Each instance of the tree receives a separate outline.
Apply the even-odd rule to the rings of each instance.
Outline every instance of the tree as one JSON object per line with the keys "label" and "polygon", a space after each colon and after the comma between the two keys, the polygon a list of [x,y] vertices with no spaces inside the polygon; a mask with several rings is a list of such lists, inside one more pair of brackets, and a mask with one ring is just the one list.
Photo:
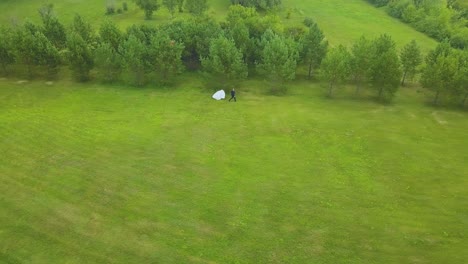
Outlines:
{"label": "tree", "polygon": [[404,85],[405,81],[407,77],[411,80],[415,75],[417,71],[417,67],[421,64],[422,60],[422,57],[420,49],[415,40],[413,40],[405,46],[404,47],[400,55],[401,62],[403,70],[403,77],[401,81],[401,85]]}
{"label": "tree", "polygon": [[464,107],[468,98],[468,50],[463,50],[459,56],[459,65],[457,73],[455,77],[456,83],[457,83],[456,88],[456,93],[460,98],[460,103],[462,107]]}
{"label": "tree", "polygon": [[180,0],[163,0],[163,5],[168,9],[171,14],[171,17],[174,17],[174,14],[178,6],[178,1]]}
{"label": "tree", "polygon": [[457,58],[451,54],[447,56],[439,56],[433,64],[427,64],[422,73],[421,80],[421,84],[426,88],[434,92],[434,97],[433,104],[438,106],[440,99],[441,95],[450,91],[451,87],[456,86],[457,64]]}
{"label": "tree", "polygon": [[67,57],[69,62],[70,68],[76,80],[83,82],[89,80],[90,78],[89,74],[94,65],[92,53],[88,45],[79,34],[75,33],[71,33],[67,40],[67,44],[68,50]]}
{"label": "tree", "polygon": [[119,52],[122,56],[124,61],[125,68],[130,75],[130,81],[133,85],[138,86],[142,86],[146,83],[145,76],[145,69],[147,68],[147,64],[145,58],[147,51],[145,45],[133,35],[130,35],[128,39],[122,43],[122,44],[119,48]]}
{"label": "tree", "polygon": [[246,63],[253,65],[255,60],[254,56],[255,52],[255,44],[254,40],[250,38],[249,30],[245,23],[241,21],[241,22],[233,24],[229,24],[226,30],[226,34],[228,38],[230,38],[234,41],[235,45],[241,52]]}
{"label": "tree", "polygon": [[356,95],[359,94],[361,87],[363,83],[368,81],[369,77],[369,73],[371,66],[371,55],[370,51],[372,46],[372,42],[363,36],[359,40],[354,43],[351,49],[352,54],[351,55],[351,73],[356,84],[356,89],[355,91]]}
{"label": "tree", "polygon": [[183,11],[184,0],[176,0],[178,9],[181,14]]}
{"label": "tree", "polygon": [[184,45],[174,40],[171,40],[167,34],[160,32],[162,33],[154,35],[151,39],[151,43],[148,49],[148,57],[150,60],[150,64],[153,69],[159,76],[160,81],[163,83],[167,83],[171,81],[173,77],[180,73],[183,69],[182,58],[182,53],[184,49]]}
{"label": "tree", "polygon": [[80,15],[76,14],[71,24],[71,31],[81,36],[81,37],[86,43],[91,44],[95,39],[95,37],[93,29],[90,23],[85,21]]}
{"label": "tree", "polygon": [[8,65],[9,65],[13,64],[16,60],[15,50],[14,37],[13,33],[10,28],[2,27],[0,27],[0,62],[2,66],[4,74],[8,74]]}
{"label": "tree", "polygon": [[17,56],[21,62],[27,66],[28,72],[28,77],[33,79],[34,73],[34,66],[39,64],[39,59],[37,49],[38,49],[35,34],[41,30],[38,27],[30,22],[26,22],[23,27],[19,29],[16,33],[15,41],[16,51],[18,52]]}
{"label": "tree", "polygon": [[207,0],[185,0],[186,3],[185,4],[186,9],[191,13],[198,16],[203,14],[208,8]]}
{"label": "tree", "polygon": [[325,39],[323,33],[315,22],[309,28],[309,30],[304,37],[301,42],[303,48],[302,53],[302,57],[304,61],[308,66],[308,78],[310,78],[313,70],[319,66],[322,60],[325,56],[328,48],[328,43]]}
{"label": "tree", "polygon": [[349,77],[351,69],[351,64],[350,66],[351,59],[351,55],[347,49],[344,46],[340,45],[338,47],[331,50],[322,62],[321,69],[321,74],[322,78],[328,82],[328,96],[331,97],[333,93],[333,90],[336,84],[343,82]]}
{"label": "tree", "polygon": [[57,49],[45,35],[41,32],[36,32],[34,35],[35,44],[36,64],[48,67],[47,68],[47,73],[49,78],[53,78],[57,75],[59,68],[61,62],[59,53]]}
{"label": "tree", "polygon": [[67,38],[65,28],[60,22],[53,12],[53,4],[48,4],[39,9],[39,11],[43,24],[43,30],[44,34],[53,44],[55,46],[60,49],[65,47]]}
{"label": "tree", "polygon": [[114,50],[118,50],[118,49],[123,38],[123,34],[122,33],[115,24],[115,23],[109,20],[106,20],[101,26],[99,31],[100,39],[101,37],[101,42],[110,44],[111,46]]}
{"label": "tree", "polygon": [[152,19],[153,12],[158,10],[160,6],[158,2],[158,0],[134,0],[137,6],[144,10],[145,14],[145,19],[149,20]]}
{"label": "tree", "polygon": [[227,85],[233,81],[244,79],[247,77],[247,66],[243,60],[243,56],[240,50],[236,46],[233,40],[229,39],[224,36],[220,36],[212,40],[209,51],[209,55],[201,60],[203,68],[214,76],[221,76],[222,79],[220,83]]}
{"label": "tree", "polygon": [[261,56],[260,61],[257,65],[257,69],[270,80],[274,84],[273,86],[277,88],[282,85],[284,81],[295,79],[297,61],[299,57],[298,50],[298,45],[292,40],[288,38],[284,38],[271,31],[273,30],[267,30],[264,34],[261,41],[261,45],[263,48],[261,52]]}
{"label": "tree", "polygon": [[395,43],[390,36],[384,34],[373,41],[372,54],[370,73],[370,80],[373,86],[378,92],[378,99],[392,100],[399,87],[402,73],[401,72],[399,59],[395,47]]}
{"label": "tree", "polygon": [[122,56],[108,43],[101,43],[94,52],[95,64],[99,74],[100,78],[106,82],[112,82],[117,81],[120,77],[122,70],[124,66]]}

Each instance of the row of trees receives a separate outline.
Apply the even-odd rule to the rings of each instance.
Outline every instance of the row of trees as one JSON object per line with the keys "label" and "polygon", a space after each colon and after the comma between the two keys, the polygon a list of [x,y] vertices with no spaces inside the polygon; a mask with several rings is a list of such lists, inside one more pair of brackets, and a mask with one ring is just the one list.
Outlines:
{"label": "row of trees", "polygon": [[440,41],[448,39],[452,47],[462,49],[468,46],[468,11],[458,3],[458,0],[382,0],[367,0],[378,6],[386,6],[388,13],[393,16],[400,19],[405,22],[410,24],[419,31],[424,33]]}
{"label": "row of trees", "polygon": [[143,10],[144,10],[146,19],[151,19],[154,12],[156,12],[161,6],[161,4],[166,7],[173,17],[177,10],[180,12],[183,12],[184,8],[190,13],[197,15],[202,15],[208,8],[207,0],[163,0],[160,4],[159,0],[134,0],[135,4]]}
{"label": "row of trees", "polygon": [[157,27],[143,25],[130,27],[122,32],[114,23],[107,21],[95,32],[91,24],[77,14],[69,28],[62,25],[53,14],[51,6],[40,9],[42,24],[38,25],[28,22],[19,27],[2,28],[0,34],[0,61],[5,74],[13,64],[17,74],[24,68],[31,78],[43,71],[48,78],[56,78],[63,66],[68,66],[76,80],[85,82],[93,77],[105,82],[125,82],[139,87],[150,82],[169,83],[184,70],[199,70],[219,85],[230,86],[252,75],[257,75],[269,80],[273,91],[281,91],[286,87],[285,83],[296,78],[297,67],[306,69],[308,78],[319,77],[328,83],[327,93],[331,97],[343,83],[356,84],[356,95],[364,89],[374,90],[377,97],[383,100],[392,100],[399,87],[407,80],[420,75],[423,86],[434,91],[434,103],[439,103],[441,97],[447,95],[464,103],[467,96],[467,52],[454,50],[445,41],[427,55],[425,66],[421,66],[423,58],[417,43],[413,40],[399,52],[390,36],[386,35],[370,40],[362,37],[353,44],[350,50],[342,45],[330,49],[323,33],[315,22],[307,18],[303,27],[285,28],[280,19],[274,16],[260,16],[255,9],[235,5],[230,8],[225,22],[219,23],[208,17],[194,17],[187,19],[175,20]]}
{"label": "row of trees", "polygon": [[404,84],[406,79],[412,79],[419,74],[422,86],[434,93],[433,102],[437,106],[443,97],[448,101],[459,103],[461,107],[465,105],[468,97],[468,51],[454,50],[447,41],[439,44],[435,49],[430,51],[425,58],[423,66],[423,57],[417,44],[414,40],[407,44],[398,55],[395,45],[390,36],[384,35],[371,41],[363,37],[354,43],[350,51],[342,45],[331,49],[327,54],[321,65],[321,77],[328,82],[328,96],[332,96],[339,84],[353,82],[356,86],[356,94],[360,93],[362,87],[374,89],[380,99],[391,100],[400,86]]}

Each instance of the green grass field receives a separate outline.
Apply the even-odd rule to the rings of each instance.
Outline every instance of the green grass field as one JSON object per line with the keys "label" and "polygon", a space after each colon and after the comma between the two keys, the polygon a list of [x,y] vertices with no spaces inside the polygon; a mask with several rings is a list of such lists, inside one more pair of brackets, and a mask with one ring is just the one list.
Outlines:
{"label": "green grass field", "polygon": [[[298,80],[290,85],[288,95],[278,97],[266,94],[267,84],[257,80],[247,81],[238,88],[238,103],[218,102],[209,98],[213,91],[194,75],[187,73],[173,88],[110,86],[95,83],[75,84],[62,75],[62,80],[51,84],[44,81],[22,82],[15,79],[0,79],[0,263],[334,263],[462,263],[467,260],[468,200],[468,143],[466,136],[468,121],[466,112],[425,106],[426,98],[415,88],[402,88],[392,105],[382,105],[365,96],[357,100],[347,92],[341,92],[333,99],[325,99],[323,88],[317,83]],[[287,24],[296,25],[307,16],[315,18],[332,44],[349,44],[363,34],[373,37],[383,33],[391,34],[400,46],[415,38],[425,51],[435,46],[436,42],[362,1],[314,1],[284,0],[285,6],[294,11]],[[96,29],[103,20],[105,1],[51,0],[60,18],[68,24],[75,11],[95,22]],[[0,4],[0,22],[38,20],[37,10],[44,0],[2,0]],[[157,24],[170,19],[166,11],[156,13],[153,21],[143,21],[143,14],[129,1],[129,13],[111,16],[122,27],[135,23]],[[212,0],[210,14],[221,20],[227,11],[228,1]]]}
{"label": "green grass field", "polygon": [[466,113],[423,106],[413,90],[404,90],[393,105],[385,106],[369,100],[323,99],[321,88],[313,84],[299,82],[291,86],[289,96],[277,97],[261,93],[263,83],[251,81],[241,86],[237,103],[211,100],[209,92],[194,80],[173,89],[111,87],[95,84],[81,85],[64,82],[48,85],[38,82],[19,84],[14,80],[1,80],[0,85],[0,147],[2,154],[0,161],[0,262],[7,263],[461,263],[468,258],[466,247],[468,213],[467,148],[466,132],[468,128]]}

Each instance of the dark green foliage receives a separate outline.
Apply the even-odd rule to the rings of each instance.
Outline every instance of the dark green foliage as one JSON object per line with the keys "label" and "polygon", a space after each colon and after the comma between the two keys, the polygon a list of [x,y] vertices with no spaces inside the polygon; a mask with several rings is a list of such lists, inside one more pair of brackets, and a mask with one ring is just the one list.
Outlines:
{"label": "dark green foliage", "polygon": [[43,24],[43,30],[44,34],[57,48],[61,49],[65,47],[67,38],[65,29],[64,25],[60,23],[58,19],[55,15],[53,11],[53,5],[49,4],[42,7],[39,11]]}
{"label": "dark green foliage", "polygon": [[299,56],[299,49],[298,44],[289,38],[285,38],[275,33],[271,30],[267,30],[264,34],[261,41],[261,48],[262,46],[260,61],[257,66],[258,71],[264,76],[272,82],[273,89],[277,89],[282,88],[283,82],[295,79],[297,63]]}
{"label": "dark green foliage", "polygon": [[181,14],[183,12],[183,8],[185,1],[183,0],[176,0],[178,9]]}
{"label": "dark green foliage", "polygon": [[121,76],[122,70],[124,66],[122,56],[108,43],[101,43],[94,52],[95,66],[98,71],[100,79],[101,79],[105,82],[114,82],[119,80]]}
{"label": "dark green foliage", "polygon": [[415,40],[413,40],[404,47],[400,55],[401,62],[403,70],[403,77],[400,85],[404,85],[405,81],[407,77],[411,80],[415,75],[417,72],[417,68],[422,62],[422,57],[420,49]]}
{"label": "dark green foliage", "polygon": [[168,9],[171,15],[171,17],[174,17],[174,15],[178,6],[178,1],[180,0],[163,0],[162,2],[164,6]]}
{"label": "dark green foliage", "polygon": [[374,88],[378,93],[378,97],[380,100],[391,101],[399,87],[402,73],[400,69],[400,61],[395,47],[395,43],[390,36],[384,34],[373,41],[370,74],[370,81]]}
{"label": "dark green foliage", "polygon": [[143,86],[146,82],[146,70],[148,65],[146,56],[147,54],[147,49],[145,45],[136,37],[134,35],[130,35],[128,39],[123,42],[119,48],[119,52],[122,56],[127,74],[128,74],[129,80],[128,80],[132,85],[139,86]]}
{"label": "dark green foliage", "polygon": [[128,11],[128,6],[127,2],[123,2],[122,5],[123,12],[124,11]]}
{"label": "dark green foliage", "polygon": [[106,20],[101,26],[99,30],[99,33],[101,42],[105,43],[109,43],[114,50],[118,50],[121,41],[122,41],[123,37],[122,33],[115,24],[115,23],[109,20]]}
{"label": "dark green foliage", "polygon": [[201,17],[197,18],[193,18],[182,20],[178,20],[163,26],[160,30],[167,32],[169,38],[185,45],[182,57],[184,62],[189,69],[197,69],[200,65],[200,57],[206,57],[209,52],[209,48],[212,38],[215,38],[221,34],[221,29],[218,23],[211,18],[207,17]]}
{"label": "dark green foliage", "polygon": [[185,0],[185,7],[187,10],[189,12],[197,16],[201,15],[208,9],[208,5],[207,0]]}
{"label": "dark green foliage", "polygon": [[91,44],[94,40],[95,42],[95,34],[93,29],[90,23],[84,20],[80,15],[76,14],[71,25],[71,31],[81,36],[82,39],[89,44]]}
{"label": "dark green foliage", "polygon": [[13,31],[9,28],[4,27],[0,27],[0,63],[2,67],[4,74],[8,74],[8,66],[12,64],[16,61],[16,55],[14,51],[15,51],[14,35]]}
{"label": "dark green foliage", "polygon": [[158,0],[134,0],[137,6],[144,10],[145,14],[145,19],[149,20],[152,18],[153,12],[158,10],[160,6],[158,2]]}
{"label": "dark green foliage", "polygon": [[351,74],[356,85],[356,89],[355,91],[356,95],[359,94],[362,85],[369,82],[369,76],[372,63],[372,55],[370,51],[372,50],[372,42],[363,36],[359,40],[354,43],[351,49]]}
{"label": "dark green foliage", "polygon": [[158,33],[158,29],[157,28],[146,25],[133,25],[127,28],[126,38],[127,38],[132,35],[136,37],[141,42],[147,46],[150,45],[150,44],[152,37]]}
{"label": "dark green foliage", "polygon": [[76,80],[81,82],[90,80],[90,70],[94,67],[94,62],[93,55],[88,45],[79,34],[75,33],[71,33],[67,40],[67,44],[68,48],[67,57],[69,62],[70,68]]}
{"label": "dark green foliage", "polygon": [[229,39],[224,36],[220,36],[211,41],[208,57],[202,58],[202,65],[205,71],[211,74],[211,76],[218,80],[219,83],[226,88],[227,86],[232,84],[232,83],[246,78],[248,74],[247,70],[247,66],[243,60],[242,52],[237,48],[235,42],[231,39]]}
{"label": "dark green foliage", "polygon": [[323,61],[321,67],[321,77],[328,82],[328,92],[327,94],[330,98],[333,94],[333,91],[337,84],[342,83],[346,81],[350,75],[351,69],[351,55],[347,49],[344,46],[340,45],[336,48],[334,48],[329,51]]}
{"label": "dark green foliage", "polygon": [[184,49],[184,45],[183,44],[170,39],[166,32],[162,32],[152,36],[150,44],[148,48],[148,54],[149,64],[153,71],[156,75],[160,82],[165,84],[169,83],[173,80],[175,76],[181,73],[183,69],[182,58],[182,53]]}
{"label": "dark green foliage", "polygon": [[326,41],[323,33],[316,23],[309,26],[309,31],[306,33],[301,42],[302,46],[302,59],[308,67],[308,78],[310,78],[312,74],[313,69],[317,68],[326,54],[328,46],[328,42]]}
{"label": "dark green foliage", "polygon": [[253,7],[262,10],[266,10],[274,8],[279,6],[283,3],[282,2],[281,0],[231,0],[231,4],[234,5],[241,5],[245,7]]}
{"label": "dark green foliage", "polygon": [[49,40],[45,35],[40,32],[36,32],[34,35],[35,44],[36,64],[39,66],[47,66],[47,76],[51,79],[55,78],[58,72],[59,68],[61,62],[59,53],[57,49]]}
{"label": "dark green foliage", "polygon": [[468,50],[465,50],[459,53],[458,69],[455,78],[456,83],[455,87],[452,92],[459,101],[462,107],[464,107],[468,98]]}
{"label": "dark green foliage", "polygon": [[434,97],[433,104],[438,105],[441,97],[441,96],[447,94],[450,88],[456,84],[455,77],[457,73],[458,61],[453,51],[450,47],[448,42],[446,41],[441,43],[433,50],[428,53],[425,60],[426,64],[422,71],[421,79],[420,81],[423,87],[434,92]]}
{"label": "dark green foliage", "polygon": [[27,66],[28,72],[28,77],[31,78],[34,76],[34,66],[39,64],[38,48],[36,40],[36,34],[41,31],[39,28],[30,22],[26,22],[23,27],[16,31],[15,41],[16,51],[18,52],[17,57],[19,58],[20,62]]}

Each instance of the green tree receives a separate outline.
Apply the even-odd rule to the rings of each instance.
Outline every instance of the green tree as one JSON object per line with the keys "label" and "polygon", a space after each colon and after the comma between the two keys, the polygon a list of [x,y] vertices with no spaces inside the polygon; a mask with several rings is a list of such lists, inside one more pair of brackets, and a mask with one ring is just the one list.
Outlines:
{"label": "green tree", "polygon": [[163,0],[163,4],[169,11],[171,15],[171,17],[174,17],[174,14],[178,6],[178,0]]}
{"label": "green tree", "polygon": [[45,35],[41,32],[36,32],[34,35],[35,44],[36,64],[47,67],[47,73],[49,78],[55,78],[58,72],[61,61],[59,53],[57,49]]}
{"label": "green tree", "polygon": [[212,40],[209,51],[209,55],[201,60],[203,68],[213,76],[217,76],[221,77],[220,84],[229,85],[233,82],[246,78],[248,74],[247,71],[247,66],[243,60],[243,56],[240,50],[236,46],[233,40],[229,39],[224,36],[220,36]]}
{"label": "green tree", "polygon": [[183,12],[184,0],[176,0],[178,9],[181,14]]}
{"label": "green tree", "polygon": [[95,64],[98,71],[99,77],[105,82],[113,82],[118,81],[120,77],[124,66],[122,56],[108,43],[101,43],[94,52]]}
{"label": "green tree", "polygon": [[197,16],[201,15],[208,9],[208,5],[207,0],[185,0],[185,8],[191,13]]}
{"label": "green tree", "polygon": [[99,32],[101,42],[110,44],[111,46],[114,50],[118,50],[119,47],[123,39],[123,35],[122,33],[115,24],[115,23],[109,20],[106,20],[101,26]]}
{"label": "green tree", "polygon": [[372,59],[370,51],[372,46],[372,42],[363,36],[359,40],[354,43],[351,49],[351,73],[353,78],[356,85],[356,89],[355,91],[356,95],[359,94],[362,84],[369,80],[369,74],[371,66],[371,59]]}
{"label": "green tree", "polygon": [[20,62],[27,66],[28,72],[28,77],[33,79],[34,75],[34,66],[39,64],[39,57],[37,56],[38,52],[38,48],[36,38],[36,33],[40,32],[40,29],[35,25],[30,22],[26,22],[23,27],[17,30],[15,38],[15,43],[17,54],[18,59],[19,58]]}
{"label": "green tree", "polygon": [[70,68],[76,80],[81,81],[86,81],[90,79],[90,71],[94,65],[93,55],[88,45],[79,34],[75,33],[71,33],[67,40],[67,45],[68,49],[67,56],[69,62]]}
{"label": "green tree", "polygon": [[16,59],[15,50],[15,46],[18,43],[14,43],[14,38],[13,31],[9,28],[4,27],[0,27],[0,62],[2,66],[4,74],[8,74],[8,66],[14,63],[15,63]]}
{"label": "green tree", "polygon": [[158,2],[158,0],[134,0],[137,6],[144,10],[145,14],[145,19],[149,20],[152,19],[153,12],[158,10],[160,6]]}
{"label": "green tree", "polygon": [[158,75],[159,79],[162,83],[168,83],[172,81],[175,76],[181,72],[183,68],[182,59],[182,53],[184,49],[184,45],[180,43],[170,39],[168,35],[164,33],[160,33],[152,36],[150,45],[148,49],[148,58],[149,58],[151,67],[156,74]]}
{"label": "green tree", "polygon": [[60,49],[65,48],[67,39],[66,32],[64,25],[60,23],[60,22],[53,12],[53,4],[48,4],[39,9],[39,13],[41,17],[43,24],[43,30],[44,34],[56,47]]}
{"label": "green tree", "polygon": [[336,84],[346,81],[350,75],[351,71],[351,55],[347,49],[344,46],[340,45],[336,48],[333,48],[327,55],[322,62],[321,69],[321,77],[328,82],[328,96],[331,97]]}
{"label": "green tree", "polygon": [[421,80],[421,84],[426,88],[434,92],[434,97],[433,104],[438,106],[440,99],[441,95],[449,92],[451,88],[457,85],[456,80],[458,79],[456,78],[458,67],[457,62],[457,58],[451,54],[447,56],[439,56],[433,64],[427,64],[422,73]]}
{"label": "green tree", "polygon": [[71,24],[71,31],[81,36],[82,39],[89,44],[91,44],[95,39],[95,35],[92,27],[90,23],[86,21],[78,14],[76,14]]}
{"label": "green tree", "polygon": [[323,33],[316,23],[313,23],[309,28],[309,30],[304,37],[301,42],[303,50],[302,51],[302,57],[304,61],[308,67],[308,78],[310,78],[312,74],[313,69],[319,67],[322,60],[325,56],[327,51],[328,46],[328,42],[326,41]]}
{"label": "green tree", "polygon": [[403,76],[401,81],[401,85],[404,85],[405,81],[407,77],[411,80],[416,74],[417,72],[417,67],[421,64],[422,60],[422,57],[420,49],[418,45],[415,40],[412,40],[412,41],[405,46],[404,46],[402,51],[400,55],[401,62],[403,70]]}
{"label": "green tree", "polygon": [[272,83],[274,88],[280,88],[285,81],[291,80],[295,79],[297,60],[299,59],[298,48],[298,44],[291,39],[283,37],[272,32],[272,30],[267,30],[261,40],[262,44],[261,59],[257,66],[258,71],[266,76]]}
{"label": "green tree", "polygon": [[459,56],[459,65],[456,76],[455,77],[457,83],[456,88],[456,94],[460,99],[461,106],[464,107],[468,98],[468,50],[464,50]]}
{"label": "green tree", "polygon": [[378,99],[392,100],[399,87],[402,73],[400,69],[400,63],[397,52],[395,47],[395,43],[390,36],[384,34],[373,41],[372,57],[371,62],[372,60],[370,71],[370,81],[373,86],[378,92]]}
{"label": "green tree", "polygon": [[253,66],[255,59],[254,55],[255,53],[255,43],[253,39],[251,39],[248,27],[247,27],[243,21],[238,22],[240,23],[230,24],[226,30],[226,35],[233,40],[236,46],[241,52],[245,61]]}
{"label": "green tree", "polygon": [[136,86],[143,86],[146,82],[146,74],[147,62],[145,59],[145,55],[147,55],[147,50],[145,46],[139,39],[132,35],[130,35],[128,39],[122,43],[119,49],[119,53],[122,54],[126,71],[130,74],[130,83]]}

